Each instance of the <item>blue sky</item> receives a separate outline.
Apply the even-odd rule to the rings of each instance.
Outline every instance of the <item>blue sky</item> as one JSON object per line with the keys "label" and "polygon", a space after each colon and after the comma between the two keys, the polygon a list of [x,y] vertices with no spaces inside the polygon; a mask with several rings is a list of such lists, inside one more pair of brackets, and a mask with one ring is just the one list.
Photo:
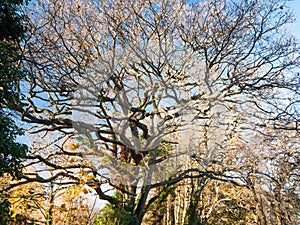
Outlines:
{"label": "blue sky", "polygon": [[293,30],[296,34],[300,41],[300,0],[294,0],[290,2],[289,1],[288,5],[293,11],[296,18],[296,20],[295,25],[292,26]]}

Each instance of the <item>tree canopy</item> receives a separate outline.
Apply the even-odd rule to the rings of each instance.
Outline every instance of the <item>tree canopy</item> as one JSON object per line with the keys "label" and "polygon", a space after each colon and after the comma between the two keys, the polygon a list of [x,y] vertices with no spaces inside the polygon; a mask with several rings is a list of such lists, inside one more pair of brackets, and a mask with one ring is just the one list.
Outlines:
{"label": "tree canopy", "polygon": [[26,12],[30,22],[30,28],[22,46],[21,67],[30,74],[30,82],[25,82],[22,88],[23,98],[8,99],[3,103],[19,114],[26,125],[31,138],[31,154],[25,157],[28,170],[21,181],[4,187],[8,191],[36,182],[44,184],[46,190],[58,189],[47,196],[48,206],[44,208],[44,218],[38,222],[54,225],[56,216],[54,209],[60,204],[58,196],[65,189],[75,187],[85,194],[93,194],[106,203],[95,224],[106,224],[296,224],[299,220],[299,144],[298,140],[299,64],[299,45],[287,27],[294,19],[284,0],[256,0],[240,1],[224,0],[186,1],[181,0],[113,1],[68,0],[56,1],[41,0],[33,2]]}

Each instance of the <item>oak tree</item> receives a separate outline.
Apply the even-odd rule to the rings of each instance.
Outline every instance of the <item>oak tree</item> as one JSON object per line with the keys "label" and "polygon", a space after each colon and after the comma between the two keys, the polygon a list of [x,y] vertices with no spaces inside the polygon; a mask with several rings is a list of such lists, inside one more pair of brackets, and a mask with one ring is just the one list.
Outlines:
{"label": "oak tree", "polygon": [[[24,177],[26,182],[54,182],[58,185],[87,185],[118,214],[129,215],[131,221],[122,221],[123,217],[117,218],[114,224],[141,224],[149,207],[163,196],[166,190],[186,179],[216,180],[255,189],[245,174],[252,163],[240,167],[240,162],[247,162],[245,151],[237,152],[239,148],[257,153],[260,148],[252,149],[253,141],[264,140],[268,129],[289,132],[298,131],[299,116],[297,112],[299,79],[297,71],[299,64],[299,51],[296,40],[288,31],[287,25],[293,22],[293,16],[286,6],[286,1],[278,0],[218,1],[214,0],[196,1],[173,0],[121,1],[104,0],[100,2],[87,0],[61,1],[40,0],[34,3],[27,11],[31,21],[31,32],[25,44],[23,66],[32,73],[32,80],[24,86],[25,100],[13,109],[22,114],[22,121],[32,125],[30,133],[45,140],[32,142],[33,154],[27,157],[29,165],[41,168],[36,177]],[[274,132],[273,141],[282,135]],[[233,158],[225,157],[232,152]],[[52,171],[45,175],[44,171]]]}

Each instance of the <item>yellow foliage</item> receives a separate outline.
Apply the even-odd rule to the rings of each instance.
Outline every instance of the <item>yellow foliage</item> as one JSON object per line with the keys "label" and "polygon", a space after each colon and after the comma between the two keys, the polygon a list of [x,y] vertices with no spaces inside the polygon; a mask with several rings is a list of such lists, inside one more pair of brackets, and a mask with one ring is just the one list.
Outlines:
{"label": "yellow foliage", "polygon": [[75,143],[71,144],[71,150],[73,150],[73,151],[77,149],[79,146],[79,144],[73,144]]}

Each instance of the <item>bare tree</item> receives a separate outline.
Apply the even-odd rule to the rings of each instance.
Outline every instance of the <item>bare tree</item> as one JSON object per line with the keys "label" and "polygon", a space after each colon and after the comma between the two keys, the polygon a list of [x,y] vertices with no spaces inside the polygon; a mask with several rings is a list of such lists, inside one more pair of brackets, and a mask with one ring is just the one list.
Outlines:
{"label": "bare tree", "polygon": [[[294,39],[285,28],[293,19],[292,14],[286,9],[285,1],[276,0],[230,1],[226,0],[188,1],[177,0],[117,1],[106,0],[99,2],[85,0],[79,1],[52,1],[42,0],[33,5],[28,12],[32,22],[31,35],[24,46],[24,66],[32,72],[32,82],[23,86],[28,98],[14,109],[21,113],[23,121],[32,124],[30,132],[48,140],[47,144],[33,152],[28,163],[50,171],[53,176],[37,176],[26,180],[46,183],[64,177],[60,185],[85,183],[98,194],[99,198],[108,202],[116,209],[123,210],[132,218],[131,224],[140,224],[149,206],[160,197],[160,190],[171,187],[186,178],[217,179],[239,185],[246,185],[242,170],[230,173],[231,164],[220,167],[230,149],[237,149],[233,138],[244,140],[244,145],[251,146],[249,135],[263,136],[265,127],[272,127],[279,130],[297,130],[298,116],[297,112],[299,80],[295,70],[299,64],[298,48]],[[112,195],[119,192],[119,196]]]}

